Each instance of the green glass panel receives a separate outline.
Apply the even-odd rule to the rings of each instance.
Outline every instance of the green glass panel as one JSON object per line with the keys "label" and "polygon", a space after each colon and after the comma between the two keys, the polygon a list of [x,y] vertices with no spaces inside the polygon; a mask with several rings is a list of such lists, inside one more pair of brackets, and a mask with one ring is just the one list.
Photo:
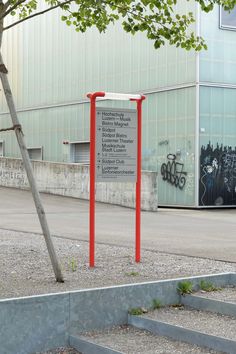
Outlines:
{"label": "green glass panel", "polygon": [[[189,206],[194,205],[195,181],[195,113],[196,109],[195,100],[195,88],[188,88],[190,89],[177,90],[150,95],[144,105],[143,122],[145,129],[143,133],[143,169],[158,171],[159,176],[158,183],[158,193],[159,203],[165,205],[184,205]],[[173,163],[171,172],[173,175],[170,180],[168,172],[164,173],[167,164],[169,166]],[[173,172],[175,167],[177,173]]]}
{"label": "green glass panel", "polygon": [[236,84],[236,58],[234,49],[236,46],[236,31],[232,31],[220,28],[220,18],[219,13],[220,9],[216,6],[213,12],[207,14],[201,13],[201,34],[207,42],[208,50],[200,52],[200,80],[205,81],[221,83]]}

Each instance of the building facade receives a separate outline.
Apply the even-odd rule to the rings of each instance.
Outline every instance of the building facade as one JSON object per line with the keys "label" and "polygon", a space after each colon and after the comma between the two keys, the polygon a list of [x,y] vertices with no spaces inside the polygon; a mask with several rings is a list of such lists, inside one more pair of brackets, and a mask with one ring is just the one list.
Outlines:
{"label": "building facade", "polygon": [[[109,28],[106,34],[100,34],[94,29],[80,35],[60,21],[60,13],[51,13],[28,22],[7,32],[4,41],[4,55],[8,68],[19,117],[23,127],[31,158],[70,163],[89,163],[89,104],[86,96],[86,92],[101,91],[131,93],[143,93],[148,97],[143,105],[143,137],[142,166],[143,170],[157,171],[159,175],[158,186],[158,199],[160,205],[194,207],[225,206],[236,205],[236,33],[236,11],[226,15],[218,6],[211,14],[203,14],[195,1],[185,2],[180,1],[177,10],[181,13],[193,11],[197,22],[192,27],[196,34],[205,37],[209,50],[198,53],[175,48],[167,45],[157,51],[153,47],[153,43],[145,38],[143,34],[132,36],[122,31],[118,24]],[[20,157],[15,137],[12,133],[0,133],[0,153],[7,157]],[[10,121],[5,102],[2,96],[0,116],[2,127],[9,126]],[[133,108],[130,104],[102,101],[99,105],[112,107]]]}

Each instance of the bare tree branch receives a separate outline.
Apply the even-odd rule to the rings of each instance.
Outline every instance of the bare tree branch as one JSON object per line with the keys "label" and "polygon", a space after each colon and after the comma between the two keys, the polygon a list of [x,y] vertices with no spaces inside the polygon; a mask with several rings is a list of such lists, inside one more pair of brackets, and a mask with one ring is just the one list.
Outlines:
{"label": "bare tree branch", "polygon": [[58,4],[46,9],[41,11],[28,16],[22,19],[15,22],[10,25],[3,28],[3,31],[7,30],[25,21],[34,17],[38,16],[55,9],[56,8],[60,7],[67,4],[74,2],[74,0],[69,0],[59,3]]}

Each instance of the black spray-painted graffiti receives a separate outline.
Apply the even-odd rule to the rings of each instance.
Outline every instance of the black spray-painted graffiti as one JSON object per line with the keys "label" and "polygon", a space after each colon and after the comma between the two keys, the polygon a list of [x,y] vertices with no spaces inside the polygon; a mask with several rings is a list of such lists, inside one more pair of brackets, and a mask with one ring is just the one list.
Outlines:
{"label": "black spray-painted graffiti", "polygon": [[159,146],[168,145],[169,144],[169,140],[163,140],[158,143]]}
{"label": "black spray-painted graffiti", "polygon": [[236,146],[233,150],[231,146],[225,146],[217,144],[216,148],[209,142],[207,146],[201,146],[200,165],[199,197],[199,204],[202,205],[235,205],[236,203]]}
{"label": "black spray-painted graffiti", "polygon": [[168,153],[167,158],[169,160],[167,163],[163,163],[161,167],[161,174],[164,181],[166,181],[177,188],[178,188],[182,190],[185,186],[186,180],[185,176],[187,175],[187,172],[183,171],[184,167],[183,163],[176,162],[176,155],[174,154],[169,154]]}

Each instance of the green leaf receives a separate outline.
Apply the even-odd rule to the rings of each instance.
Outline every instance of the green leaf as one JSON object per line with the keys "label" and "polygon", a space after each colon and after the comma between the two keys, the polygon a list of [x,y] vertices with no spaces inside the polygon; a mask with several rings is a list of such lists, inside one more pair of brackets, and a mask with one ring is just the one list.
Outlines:
{"label": "green leaf", "polygon": [[[178,12],[176,4],[183,2],[183,0],[101,0],[75,0],[59,6],[63,13],[60,19],[70,26],[74,26],[77,32],[85,32],[91,27],[96,27],[99,32],[105,32],[110,24],[119,20],[122,16],[122,22],[123,30],[132,34],[139,32],[144,32],[147,38],[153,41],[154,47],[158,49],[167,43],[187,50],[195,49],[195,51],[206,50],[207,48],[206,44],[202,38],[198,38],[195,33],[190,33],[190,26],[195,21],[193,12]],[[10,16],[17,16],[21,19],[27,20],[30,16],[41,12],[37,9],[39,2],[38,0],[26,0],[14,8],[10,12]],[[233,9],[236,4],[236,0],[191,0],[200,4],[202,11],[207,12],[212,11],[214,7],[221,5],[228,11]],[[49,8],[58,4],[58,0],[44,0],[44,4]],[[17,0],[11,0],[11,6],[17,3]]]}

